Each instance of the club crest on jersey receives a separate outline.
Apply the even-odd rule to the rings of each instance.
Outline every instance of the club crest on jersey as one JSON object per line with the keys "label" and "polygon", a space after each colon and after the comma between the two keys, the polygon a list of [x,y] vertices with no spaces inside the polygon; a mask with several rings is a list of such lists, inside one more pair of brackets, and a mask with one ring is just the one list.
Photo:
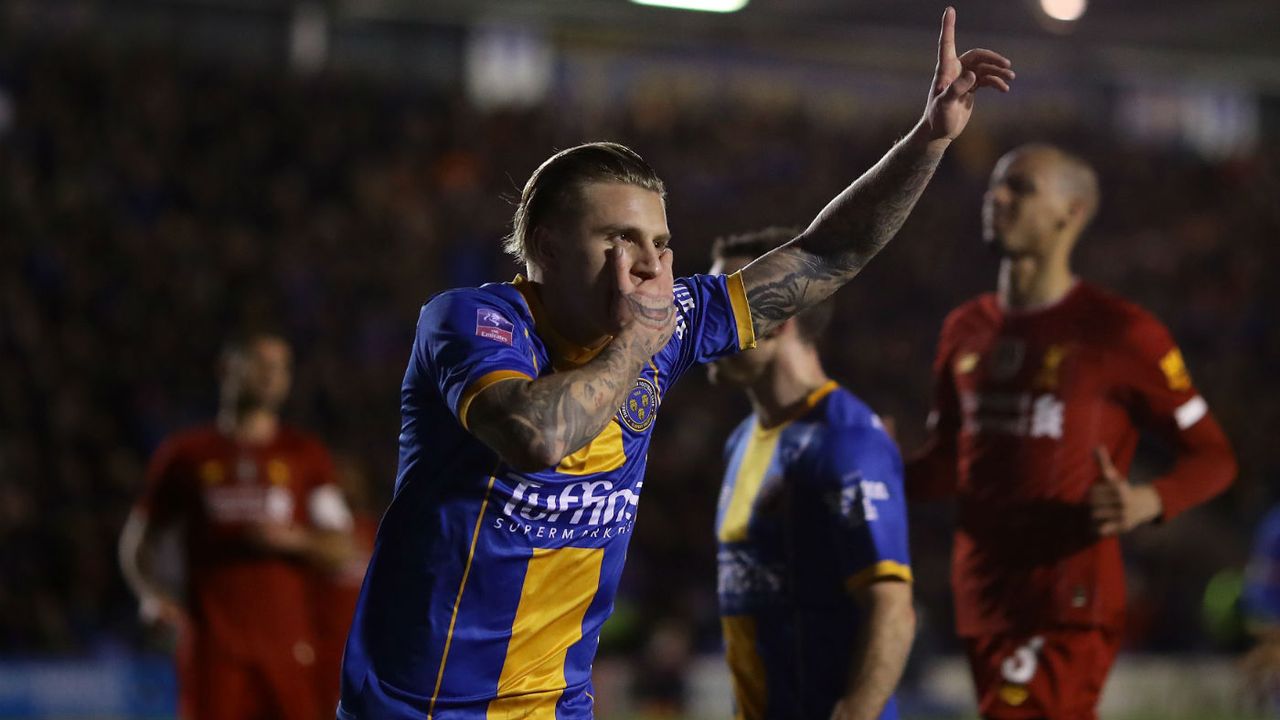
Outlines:
{"label": "club crest on jersey", "polygon": [[510,345],[513,340],[514,324],[497,311],[489,308],[478,308],[476,318],[476,335]]}
{"label": "club crest on jersey", "polygon": [[656,388],[652,382],[646,378],[637,378],[636,384],[628,394],[618,413],[624,423],[635,432],[643,432],[651,426],[656,415],[658,403],[658,396]]}
{"label": "club crest on jersey", "polygon": [[1025,357],[1026,346],[1024,341],[1020,339],[1003,337],[998,339],[994,348],[989,355],[988,368],[988,378],[997,381],[1003,381],[1011,379],[1021,370]]}
{"label": "club crest on jersey", "polygon": [[1038,389],[1053,390],[1058,388],[1062,363],[1068,352],[1067,346],[1059,344],[1052,344],[1046,351],[1039,371],[1034,381],[1034,386]]}

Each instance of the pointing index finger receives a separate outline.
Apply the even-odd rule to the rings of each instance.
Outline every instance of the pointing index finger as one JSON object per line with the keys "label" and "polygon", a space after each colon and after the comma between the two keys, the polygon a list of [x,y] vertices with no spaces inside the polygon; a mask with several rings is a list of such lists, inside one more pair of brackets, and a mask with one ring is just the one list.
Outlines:
{"label": "pointing index finger", "polygon": [[945,10],[942,20],[942,27],[939,40],[938,57],[939,62],[956,57],[954,32],[955,22],[955,9],[949,5]]}

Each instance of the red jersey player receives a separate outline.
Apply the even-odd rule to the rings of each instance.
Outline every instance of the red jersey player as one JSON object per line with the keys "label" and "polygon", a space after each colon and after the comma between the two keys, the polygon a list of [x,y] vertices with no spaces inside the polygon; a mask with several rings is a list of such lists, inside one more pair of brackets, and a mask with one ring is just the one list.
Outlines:
{"label": "red jersey player", "polygon": [[[955,495],[958,502],[958,523],[953,550],[952,579],[958,633],[965,638],[981,714],[986,718],[1092,718],[1106,676],[1117,652],[1125,607],[1124,573],[1117,536],[1146,522],[1169,519],[1224,490],[1237,471],[1230,444],[1191,381],[1179,350],[1162,324],[1143,309],[1071,275],[1069,257],[1076,240],[1092,218],[1098,203],[1097,177],[1085,162],[1049,145],[1019,147],[1001,159],[993,172],[983,212],[985,239],[1002,254],[997,292],[973,299],[952,312],[944,323],[934,366],[935,391],[929,443],[907,468],[908,494],[917,500]],[[1177,451],[1171,471],[1148,484],[1133,485],[1127,477],[1141,427],[1167,438]]]}
{"label": "red jersey player", "polygon": [[[228,349],[222,362],[220,411],[216,423],[178,433],[164,442],[151,461],[144,490],[122,533],[120,548],[124,575],[140,599],[144,619],[169,623],[179,628],[180,715],[189,720],[251,720],[257,718],[313,720],[333,710],[320,708],[314,678],[313,614],[308,591],[311,567],[330,565],[345,559],[351,516],[336,483],[329,455],[318,441],[280,422],[278,413],[291,381],[290,348],[279,336],[261,334]],[[180,527],[187,576],[184,601],[158,581],[148,562],[157,537],[168,527]]]}

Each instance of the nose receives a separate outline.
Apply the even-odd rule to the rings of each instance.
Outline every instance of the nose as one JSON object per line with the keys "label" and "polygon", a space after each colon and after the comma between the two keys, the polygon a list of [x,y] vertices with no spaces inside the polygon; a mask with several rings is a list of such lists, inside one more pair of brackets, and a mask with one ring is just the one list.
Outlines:
{"label": "nose", "polygon": [[631,270],[632,274],[646,280],[656,277],[661,272],[661,263],[660,250],[651,242],[642,242],[635,255],[635,260]]}

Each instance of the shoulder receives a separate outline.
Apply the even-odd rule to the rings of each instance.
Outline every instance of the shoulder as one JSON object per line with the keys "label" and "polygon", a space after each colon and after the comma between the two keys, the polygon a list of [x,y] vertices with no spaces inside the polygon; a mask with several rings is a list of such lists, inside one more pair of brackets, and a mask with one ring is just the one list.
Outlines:
{"label": "shoulder", "polygon": [[511,283],[490,283],[476,288],[456,288],[440,292],[430,298],[422,307],[421,318],[424,322],[432,320],[442,320],[470,310],[476,312],[478,318],[483,311],[497,311],[498,316],[491,318],[495,321],[526,321],[528,312],[520,293]]}
{"label": "shoulder", "polygon": [[1000,314],[994,293],[984,293],[965,302],[952,310],[944,320],[942,328],[942,336],[944,340],[982,323],[989,322]]}
{"label": "shoulder", "polygon": [[314,455],[327,457],[329,453],[326,445],[316,435],[292,425],[281,425],[277,439],[277,443],[284,448]]}
{"label": "shoulder", "polygon": [[886,431],[879,417],[859,398],[844,388],[838,388],[825,398],[821,407],[823,446],[827,454],[843,456],[848,459],[872,461],[893,461],[899,457],[897,447]]}
{"label": "shoulder", "polygon": [[1133,349],[1147,349],[1153,344],[1164,346],[1170,343],[1170,334],[1166,326],[1152,313],[1138,304],[1104,288],[1082,281],[1079,290],[1082,313],[1104,342],[1121,345]]}

